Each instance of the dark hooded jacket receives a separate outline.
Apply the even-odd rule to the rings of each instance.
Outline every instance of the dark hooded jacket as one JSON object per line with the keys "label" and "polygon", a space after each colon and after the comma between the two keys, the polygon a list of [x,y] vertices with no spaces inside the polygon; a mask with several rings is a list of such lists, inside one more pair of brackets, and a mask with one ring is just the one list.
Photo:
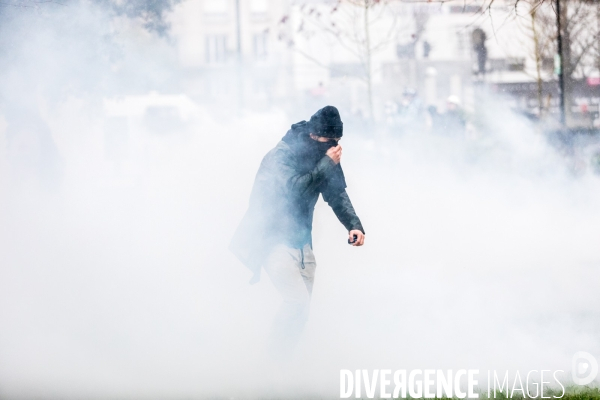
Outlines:
{"label": "dark hooded jacket", "polygon": [[312,246],[312,224],[314,208],[320,193],[333,210],[337,217],[348,231],[356,229],[364,232],[362,225],[356,214],[346,191],[346,185],[340,164],[335,164],[331,158],[311,148],[313,140],[308,138],[307,123],[303,121],[293,125],[284,137],[263,159],[257,173],[251,194],[249,207],[235,233],[230,245],[230,250],[251,270],[255,273],[254,282],[259,279],[261,267],[274,246],[280,244],[295,248],[301,248],[307,243]]}

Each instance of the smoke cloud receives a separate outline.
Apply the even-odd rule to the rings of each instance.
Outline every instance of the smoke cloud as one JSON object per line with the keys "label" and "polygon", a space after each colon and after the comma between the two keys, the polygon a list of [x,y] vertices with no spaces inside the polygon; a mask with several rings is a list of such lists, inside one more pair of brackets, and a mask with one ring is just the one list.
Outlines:
{"label": "smoke cloud", "polygon": [[[569,161],[523,118],[513,113],[497,95],[479,93],[487,133],[465,140],[416,132],[399,137],[345,123],[343,163],[350,197],[366,229],[366,245],[360,249],[346,245],[347,233],[322,199],[316,207],[313,234],[317,268],[309,322],[294,359],[279,365],[264,354],[267,336],[280,299],[265,273],[258,284],[249,286],[250,273],[226,248],[245,210],[254,177],[263,156],[277,143],[292,123],[309,117],[274,106],[266,112],[245,112],[223,119],[200,97],[189,95],[179,69],[172,39],[144,29],[144,21],[116,15],[107,7],[87,2],[72,2],[39,8],[2,8],[0,168],[0,398],[230,398],[338,396],[340,369],[476,368],[502,370],[569,369],[572,354],[579,350],[600,354],[597,337],[600,328],[596,284],[600,278],[600,258],[598,254],[600,181],[590,170],[574,174]],[[157,106],[161,102],[179,110],[176,116]],[[341,108],[342,120],[350,112]]]}

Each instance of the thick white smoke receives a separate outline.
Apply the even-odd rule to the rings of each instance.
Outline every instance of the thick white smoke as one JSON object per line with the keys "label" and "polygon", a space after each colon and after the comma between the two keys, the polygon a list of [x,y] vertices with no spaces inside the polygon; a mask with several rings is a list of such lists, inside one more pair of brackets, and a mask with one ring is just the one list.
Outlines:
{"label": "thick white smoke", "polygon": [[[591,172],[572,176],[563,158],[529,124],[503,106],[502,100],[481,94],[489,133],[466,141],[417,133],[396,138],[345,126],[343,163],[350,196],[367,232],[364,248],[347,246],[346,233],[326,204],[317,204],[313,234],[318,265],[309,323],[295,358],[285,365],[271,362],[264,353],[267,334],[280,300],[265,273],[259,284],[249,285],[250,274],[226,248],[245,210],[253,179],[262,157],[298,119],[275,107],[266,113],[245,113],[223,122],[186,96],[179,99],[190,108],[180,124],[156,134],[140,114],[127,120],[129,135],[121,141],[110,134],[119,118],[109,110],[136,106],[112,95],[125,86],[142,99],[152,90],[185,96],[174,77],[178,72],[169,40],[151,35],[130,20],[110,18],[104,10],[82,2],[43,15],[22,11],[4,31],[15,43],[1,58],[7,73],[2,82],[3,116],[0,135],[0,398],[228,398],[337,396],[340,369],[394,368],[569,369],[572,354],[580,349],[599,355],[597,283],[600,276],[600,259],[598,254],[600,182]],[[131,69],[136,79],[123,81],[111,77],[111,68]],[[88,50],[105,37],[106,51]],[[110,51],[122,51],[113,62]]]}

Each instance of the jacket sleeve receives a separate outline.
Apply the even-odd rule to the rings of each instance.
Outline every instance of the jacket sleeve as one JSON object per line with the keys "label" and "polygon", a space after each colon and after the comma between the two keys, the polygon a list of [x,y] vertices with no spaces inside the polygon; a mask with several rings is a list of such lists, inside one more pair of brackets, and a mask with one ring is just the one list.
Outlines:
{"label": "jacket sleeve", "polygon": [[317,191],[322,184],[327,180],[327,177],[331,175],[336,165],[330,157],[324,156],[316,165],[314,168],[306,173],[294,175],[287,181],[287,189],[298,194],[303,194]]}
{"label": "jacket sleeve", "polygon": [[356,214],[346,190],[343,190],[333,195],[323,191],[323,198],[333,210],[339,220],[345,227],[348,231],[355,230],[360,230],[364,234],[365,232],[360,220]]}

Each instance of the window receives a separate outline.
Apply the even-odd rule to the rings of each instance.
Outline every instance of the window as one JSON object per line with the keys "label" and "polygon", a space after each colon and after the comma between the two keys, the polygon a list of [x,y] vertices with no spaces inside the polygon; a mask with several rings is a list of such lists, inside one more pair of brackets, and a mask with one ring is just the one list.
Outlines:
{"label": "window", "polygon": [[473,5],[457,5],[453,6],[450,6],[450,13],[454,14],[459,13],[466,13],[471,14],[476,13],[480,13],[482,9],[481,6]]}
{"label": "window", "polygon": [[525,69],[525,59],[523,58],[507,58],[507,70],[510,71],[524,71]]}
{"label": "window", "polygon": [[226,35],[207,35],[206,38],[206,63],[223,63],[226,61],[227,49],[227,39]]}
{"label": "window", "polygon": [[489,59],[490,70],[495,71],[524,71],[525,67],[525,58],[506,58],[504,59]]}
{"label": "window", "polygon": [[545,71],[552,71],[555,67],[555,61],[553,57],[542,57],[541,62],[541,69]]}
{"label": "window", "polygon": [[465,59],[470,59],[471,44],[470,46],[471,38],[471,34],[466,30],[462,28],[456,28],[456,36],[457,42],[456,40],[457,47],[458,53],[457,51],[458,58]]}
{"label": "window", "polygon": [[253,47],[254,57],[257,59],[266,59],[268,52],[268,32],[261,32],[253,35]]}
{"label": "window", "polygon": [[362,78],[365,77],[365,70],[364,66],[360,63],[332,63],[330,66],[330,75],[332,78],[336,78],[349,76],[354,77],[358,77]]}

